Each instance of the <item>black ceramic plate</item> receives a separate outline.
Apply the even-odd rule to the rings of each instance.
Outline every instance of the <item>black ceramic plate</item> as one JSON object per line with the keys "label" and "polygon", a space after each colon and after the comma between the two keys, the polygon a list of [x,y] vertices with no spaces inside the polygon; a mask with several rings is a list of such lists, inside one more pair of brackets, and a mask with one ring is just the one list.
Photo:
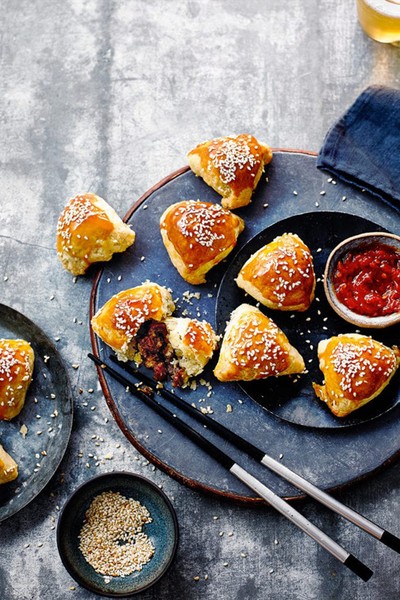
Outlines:
{"label": "black ceramic plate", "polygon": [[[176,316],[186,315],[208,320],[215,326],[216,298],[223,276],[249,241],[272,226],[280,233],[282,220],[311,213],[320,241],[310,239],[311,231],[304,234],[309,243],[323,249],[320,261],[334,241],[328,238],[326,213],[331,213],[336,228],[340,233],[343,219],[343,237],[347,236],[351,216],[359,217],[399,235],[399,211],[370,195],[356,190],[342,182],[332,182],[332,178],[315,167],[315,155],[294,151],[274,151],[274,156],[258,185],[250,205],[236,212],[245,220],[245,229],[240,235],[237,246],[228,258],[209,272],[206,285],[192,286],[184,281],[173,266],[163,245],[159,230],[159,219],[164,210],[173,203],[185,199],[198,199],[218,203],[221,197],[186,167],[167,177],[143,195],[131,208],[125,218],[136,232],[135,244],[101,268],[93,286],[91,302],[91,315],[113,295],[149,279],[172,289],[176,305]],[[267,452],[325,489],[335,489],[370,474],[400,455],[400,403],[387,412],[372,420],[346,427],[298,425],[276,416],[251,399],[237,383],[218,383],[212,372],[217,355],[204,371],[204,381],[211,383],[211,388],[198,382],[197,389],[186,389],[179,393],[188,402],[213,411],[211,416]],[[158,467],[190,487],[241,502],[260,502],[248,488],[194,445],[136,398],[126,393],[123,387],[99,370],[98,374],[107,403],[120,428],[135,447]],[[220,446],[280,495],[287,498],[298,498],[302,494],[212,433],[201,428],[208,438]],[[93,352],[103,360],[108,360],[110,351],[91,331]],[[333,419],[322,404],[315,399],[320,418]],[[195,428],[200,427],[183,412],[169,406]]]}
{"label": "black ceramic plate", "polygon": [[[330,212],[316,212],[289,217],[261,231],[240,250],[229,265],[220,285],[216,307],[217,332],[223,334],[226,322],[234,309],[244,302],[256,305],[284,331],[292,345],[301,353],[305,361],[307,373],[299,376],[273,377],[253,382],[241,382],[240,386],[250,397],[274,415],[294,424],[330,428],[354,426],[375,419],[396,406],[400,401],[399,379],[397,374],[381,395],[361,409],[344,418],[335,417],[323,402],[316,397],[312,387],[312,382],[322,383],[322,375],[318,367],[317,348],[319,341],[338,334],[358,331],[366,335],[370,335],[389,346],[398,343],[398,333],[392,328],[385,330],[360,330],[344,321],[333,311],[326,300],[322,280],[326,262],[331,250],[341,241],[349,236],[370,231],[384,230],[378,225],[361,217]],[[261,305],[236,285],[235,280],[242,266],[254,252],[284,233],[297,233],[311,250],[317,282],[315,299],[308,311],[300,313],[271,310]]]}
{"label": "black ceramic plate", "polygon": [[[17,463],[19,468],[18,478],[12,482],[0,486],[0,521],[7,519],[31,502],[42,490],[54,474],[64,454],[70,437],[73,415],[73,404],[70,386],[65,367],[54,345],[34,323],[17,311],[4,305],[0,305],[0,338],[20,338],[30,342],[35,354],[35,361],[33,379],[27,394],[25,404],[20,414],[10,422],[0,421],[0,442]],[[20,431],[24,425],[27,429],[26,436]]]}

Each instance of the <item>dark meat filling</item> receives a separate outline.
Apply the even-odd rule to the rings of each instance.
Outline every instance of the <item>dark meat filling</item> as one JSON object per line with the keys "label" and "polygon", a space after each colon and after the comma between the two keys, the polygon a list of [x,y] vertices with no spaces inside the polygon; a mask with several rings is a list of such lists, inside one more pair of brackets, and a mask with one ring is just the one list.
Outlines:
{"label": "dark meat filling", "polygon": [[136,336],[137,346],[142,358],[143,364],[148,368],[153,370],[153,376],[156,381],[164,381],[170,376],[174,387],[181,387],[188,379],[186,371],[179,364],[174,351],[168,339],[168,331],[165,323],[150,319],[144,322],[139,329]]}

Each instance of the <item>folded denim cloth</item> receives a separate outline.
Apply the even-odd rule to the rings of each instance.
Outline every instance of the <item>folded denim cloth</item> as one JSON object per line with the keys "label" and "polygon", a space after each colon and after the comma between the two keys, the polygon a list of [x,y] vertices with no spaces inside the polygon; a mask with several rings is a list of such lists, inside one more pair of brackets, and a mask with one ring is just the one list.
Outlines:
{"label": "folded denim cloth", "polygon": [[400,90],[382,86],[370,86],[362,93],[348,110],[328,132],[317,159],[317,167],[325,169],[336,176],[356,186],[367,190],[399,208],[400,204]]}

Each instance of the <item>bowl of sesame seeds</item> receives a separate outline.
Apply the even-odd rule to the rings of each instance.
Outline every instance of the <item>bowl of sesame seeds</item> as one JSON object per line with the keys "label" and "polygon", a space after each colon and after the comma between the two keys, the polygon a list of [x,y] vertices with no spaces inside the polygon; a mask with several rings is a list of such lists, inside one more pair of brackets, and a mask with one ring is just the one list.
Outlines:
{"label": "bowl of sesame seeds", "polygon": [[167,572],[176,554],[179,534],[176,513],[168,497],[151,481],[141,476],[126,472],[112,472],[95,477],[82,484],[67,500],[60,514],[57,530],[57,545],[62,562],[69,573],[78,584],[96,594],[111,597],[127,597],[144,591],[156,583]]}

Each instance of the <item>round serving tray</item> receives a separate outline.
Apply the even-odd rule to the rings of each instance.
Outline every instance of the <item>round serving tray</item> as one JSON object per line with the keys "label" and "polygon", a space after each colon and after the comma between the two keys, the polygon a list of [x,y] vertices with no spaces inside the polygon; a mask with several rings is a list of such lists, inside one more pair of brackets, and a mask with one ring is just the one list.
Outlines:
{"label": "round serving tray", "polygon": [[[237,247],[225,261],[210,271],[205,285],[191,286],[182,279],[170,262],[159,232],[159,217],[169,205],[184,199],[197,199],[219,203],[220,197],[186,167],[174,173],[152,188],[133,205],[125,218],[136,232],[136,241],[132,247],[102,267],[93,284],[90,310],[92,315],[112,296],[118,292],[150,280],[170,288],[176,301],[176,316],[186,315],[208,320],[215,326],[216,301],[223,276],[246,243],[262,231],[290,217],[314,213],[314,226],[323,228],[324,214],[332,213],[340,237],[341,215],[355,215],[395,233],[399,233],[399,211],[365,192],[360,192],[317,169],[314,153],[290,150],[275,150],[273,159],[260,181],[251,204],[236,212],[245,220],[246,228],[239,238]],[[211,416],[279,460],[323,489],[337,489],[370,475],[391,462],[400,455],[400,407],[394,403],[387,412],[373,419],[346,427],[312,426],[290,422],[270,412],[249,397],[237,383],[222,384],[212,375],[215,357],[207,367],[196,389],[186,389],[178,392],[185,400],[207,410]],[[158,467],[181,482],[195,489],[237,501],[252,504],[262,502],[249,489],[123,388],[98,368],[99,378],[108,406],[124,434],[139,451]],[[209,431],[200,429],[205,435],[281,496],[290,499],[301,498],[303,494]],[[91,332],[93,352],[104,361],[108,360],[110,349]],[[195,428],[200,427],[184,413],[174,408],[175,412]],[[349,326],[343,321],[343,333]],[[349,234],[344,228],[343,237]]]}

